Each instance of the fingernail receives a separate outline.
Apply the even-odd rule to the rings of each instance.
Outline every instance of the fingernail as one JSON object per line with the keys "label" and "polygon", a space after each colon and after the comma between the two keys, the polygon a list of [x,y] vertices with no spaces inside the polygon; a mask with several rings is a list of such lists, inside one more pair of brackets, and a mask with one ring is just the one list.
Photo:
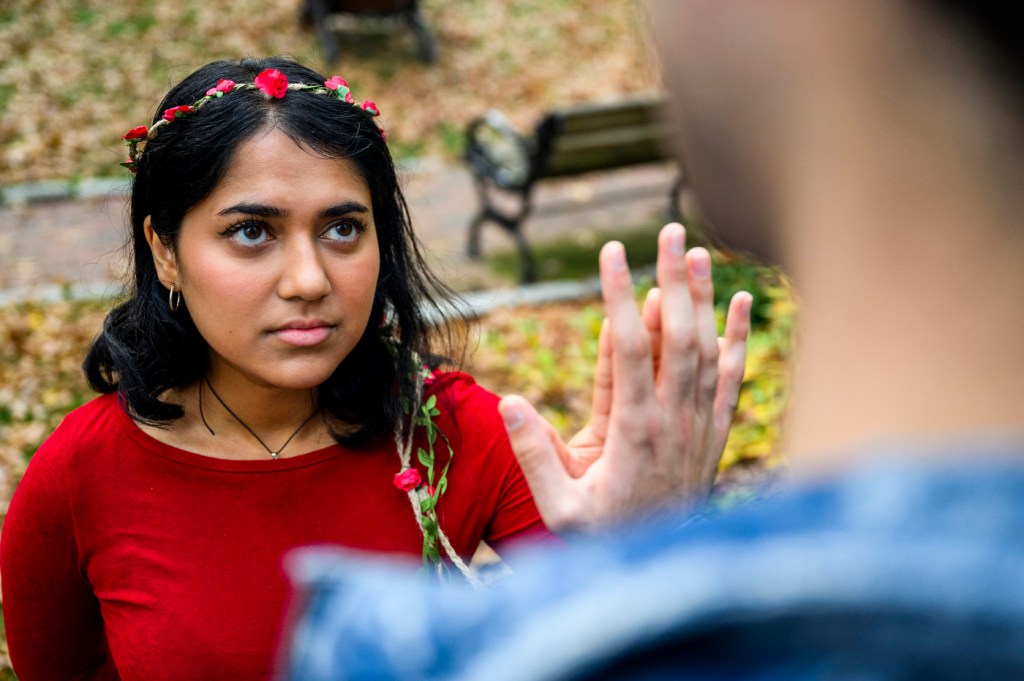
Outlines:
{"label": "fingernail", "polygon": [[679,229],[673,230],[669,237],[669,245],[671,253],[676,256],[681,256],[685,254],[685,233],[681,228]]}
{"label": "fingernail", "polygon": [[710,275],[710,257],[705,253],[696,252],[692,257],[691,268],[694,275],[704,278]]}
{"label": "fingernail", "polygon": [[525,421],[521,410],[514,408],[502,410],[502,415],[505,427],[507,431],[511,432],[521,427]]}
{"label": "fingernail", "polygon": [[741,306],[741,310],[744,315],[749,314],[752,308],[753,298],[752,294],[748,292],[744,291],[740,298]]}
{"label": "fingernail", "polygon": [[613,244],[610,249],[608,260],[611,269],[616,272],[621,272],[627,269],[626,257],[624,247],[620,244]]}

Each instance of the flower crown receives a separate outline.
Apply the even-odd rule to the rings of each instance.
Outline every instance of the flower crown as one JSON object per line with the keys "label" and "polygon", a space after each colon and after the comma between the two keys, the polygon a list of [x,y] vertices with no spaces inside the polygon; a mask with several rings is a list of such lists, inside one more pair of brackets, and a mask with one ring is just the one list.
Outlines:
{"label": "flower crown", "polygon": [[[236,90],[259,90],[270,98],[282,99],[289,90],[336,96],[339,100],[351,105],[357,105],[346,80],[338,76],[334,76],[320,85],[300,83],[289,83],[286,75],[276,69],[267,69],[256,76],[253,83],[237,84],[230,80],[220,79],[216,85],[208,90],[205,96],[192,104],[175,106],[165,110],[161,119],[149,127],[139,126],[128,131],[122,138],[128,147],[129,160],[119,164],[134,173],[137,169],[137,163],[146,143],[154,138],[160,129],[172,123],[179,118],[191,116],[208,103]],[[374,101],[366,100],[357,106],[374,118],[381,114]],[[382,138],[386,143],[386,134],[383,126],[377,123]]]}

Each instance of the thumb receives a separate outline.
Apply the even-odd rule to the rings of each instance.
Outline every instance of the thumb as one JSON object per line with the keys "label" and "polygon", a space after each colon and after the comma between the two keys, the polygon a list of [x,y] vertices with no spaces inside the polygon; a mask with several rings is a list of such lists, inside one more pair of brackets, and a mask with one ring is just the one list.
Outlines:
{"label": "thumb", "polygon": [[523,472],[539,511],[548,527],[557,527],[562,514],[560,510],[570,495],[569,488],[573,481],[563,465],[561,453],[566,448],[552,427],[541,417],[527,400],[520,396],[513,395],[502,398],[498,407],[509,437],[512,448]]}

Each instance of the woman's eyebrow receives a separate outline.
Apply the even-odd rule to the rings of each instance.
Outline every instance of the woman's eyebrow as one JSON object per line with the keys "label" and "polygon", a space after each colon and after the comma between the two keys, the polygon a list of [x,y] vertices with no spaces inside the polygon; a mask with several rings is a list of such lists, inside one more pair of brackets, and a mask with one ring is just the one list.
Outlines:
{"label": "woman's eyebrow", "polygon": [[224,216],[232,214],[237,214],[254,215],[262,217],[283,217],[287,215],[287,212],[277,207],[265,204],[253,203],[240,203],[219,211],[218,215]]}
{"label": "woman's eyebrow", "polygon": [[[253,215],[263,217],[286,217],[289,212],[275,206],[264,204],[242,202],[219,211],[218,215],[224,216],[234,214]],[[353,213],[369,213],[369,208],[360,202],[354,201],[346,201],[326,208],[320,212],[320,217],[337,217]]]}
{"label": "woman's eyebrow", "polygon": [[320,214],[321,217],[337,217],[352,213],[365,213],[369,212],[368,207],[363,204],[356,201],[347,201],[325,208]]}

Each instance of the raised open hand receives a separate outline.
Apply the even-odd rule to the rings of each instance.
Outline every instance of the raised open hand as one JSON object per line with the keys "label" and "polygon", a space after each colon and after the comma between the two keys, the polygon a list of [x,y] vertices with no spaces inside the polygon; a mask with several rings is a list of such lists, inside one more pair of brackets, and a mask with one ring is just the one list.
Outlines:
{"label": "raised open hand", "polygon": [[660,288],[651,290],[641,312],[634,301],[633,287],[623,246],[616,241],[605,245],[600,256],[601,282],[607,317],[601,331],[590,422],[567,444],[522,396],[506,396],[499,406],[514,449],[546,525],[555,530],[593,527],[672,503],[703,503],[709,493],[729,432],[744,371],[751,301],[750,293],[738,292],[731,301],[723,338],[717,336],[709,253],[701,247],[686,252],[684,227],[675,223],[665,226],[659,236],[657,275]]}

